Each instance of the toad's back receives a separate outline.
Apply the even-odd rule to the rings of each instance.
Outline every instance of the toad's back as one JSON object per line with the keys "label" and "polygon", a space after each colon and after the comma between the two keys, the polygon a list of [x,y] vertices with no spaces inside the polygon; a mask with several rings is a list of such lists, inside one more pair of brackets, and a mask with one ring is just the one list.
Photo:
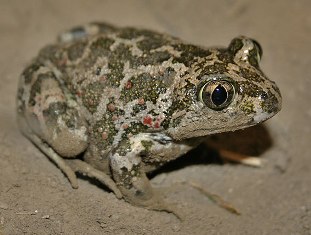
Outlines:
{"label": "toad's back", "polygon": [[[149,31],[130,28],[117,29],[107,25],[101,25],[101,34],[91,35],[92,29],[88,29],[90,35],[85,35],[87,30],[78,28],[72,30],[63,34],[61,38],[65,42],[47,47],[42,50],[38,56],[37,63],[49,64],[59,71],[60,80],[64,81],[69,88],[71,93],[79,95],[82,99],[84,105],[91,113],[95,112],[102,96],[118,96],[127,103],[136,99],[142,98],[146,101],[151,101],[155,103],[158,94],[164,92],[170,86],[173,81],[174,64],[189,66],[189,63],[195,58],[204,57],[208,56],[210,52],[199,47],[182,43],[177,39],[170,36]],[[70,42],[66,42],[70,37]],[[106,88],[108,92],[103,92]],[[33,69],[35,64],[30,67]]]}
{"label": "toad's back", "polygon": [[[79,106],[84,108],[83,113],[91,124],[102,128],[103,123],[109,126],[105,127],[110,130],[107,138],[112,140],[118,129],[126,127],[122,134],[127,133],[135,134],[138,132],[153,129],[168,128],[170,120],[167,116],[172,115],[177,106],[184,108],[187,103],[173,98],[173,91],[179,88],[182,76],[188,72],[188,65],[208,56],[212,53],[200,47],[182,43],[179,39],[167,35],[145,30],[130,28],[118,29],[105,24],[101,24],[96,29],[91,26],[82,28],[76,28],[61,35],[60,43],[48,46],[42,49],[33,64],[24,71],[23,76],[26,82],[37,83],[37,86],[29,86],[30,100],[34,100],[44,76],[33,77],[33,72],[43,67],[47,67],[52,70],[61,86],[65,86],[65,90],[68,89],[67,96],[77,101]],[[185,97],[189,106],[191,102]]]}

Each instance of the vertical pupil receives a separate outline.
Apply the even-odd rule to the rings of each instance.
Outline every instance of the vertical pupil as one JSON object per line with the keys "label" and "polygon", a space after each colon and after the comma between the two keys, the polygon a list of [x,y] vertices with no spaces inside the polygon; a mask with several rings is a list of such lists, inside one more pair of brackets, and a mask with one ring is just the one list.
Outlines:
{"label": "vertical pupil", "polygon": [[218,85],[214,90],[212,93],[212,94],[211,98],[213,103],[217,106],[221,105],[222,104],[227,100],[228,96],[226,89],[221,85]]}

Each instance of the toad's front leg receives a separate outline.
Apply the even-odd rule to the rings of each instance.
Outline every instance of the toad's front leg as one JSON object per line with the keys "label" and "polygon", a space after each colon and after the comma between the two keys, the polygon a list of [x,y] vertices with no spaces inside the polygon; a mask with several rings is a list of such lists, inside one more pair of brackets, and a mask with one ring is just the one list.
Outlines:
{"label": "toad's front leg", "polygon": [[110,164],[114,179],[123,196],[125,200],[135,205],[155,210],[165,211],[172,212],[176,214],[174,209],[164,203],[162,199],[158,194],[152,187],[149,180],[146,175],[144,171],[144,167],[140,157],[135,154],[136,153],[127,154],[127,156],[123,156],[118,153],[116,153],[110,156]]}
{"label": "toad's front leg", "polygon": [[110,156],[110,165],[114,179],[116,183],[123,195],[124,199],[133,204],[155,210],[165,211],[174,213],[179,218],[176,208],[173,206],[165,203],[157,192],[152,187],[149,180],[146,175],[146,171],[154,170],[158,166],[175,158],[193,148],[192,144],[188,145],[186,144],[182,145],[173,143],[169,137],[162,135],[146,134],[142,134],[133,137],[128,140],[123,140],[118,147]]}

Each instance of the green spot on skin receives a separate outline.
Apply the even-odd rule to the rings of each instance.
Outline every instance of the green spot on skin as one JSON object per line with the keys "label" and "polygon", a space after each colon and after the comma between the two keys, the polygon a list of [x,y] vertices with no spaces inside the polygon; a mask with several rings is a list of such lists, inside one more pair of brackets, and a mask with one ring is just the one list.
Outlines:
{"label": "green spot on skin", "polygon": [[[97,146],[102,150],[107,149],[113,142],[114,138],[118,131],[115,128],[115,126],[113,122],[110,118],[107,118],[103,117],[103,118],[95,123],[93,127],[93,130],[102,130],[100,131],[94,131],[94,136],[96,143]],[[105,134],[105,138],[103,138],[103,133]]]}
{"label": "green spot on skin", "polygon": [[109,85],[113,87],[118,87],[122,78],[123,78],[123,69],[124,65],[122,62],[118,61],[112,61],[114,60],[110,61],[109,62],[108,66],[111,71],[112,72],[107,75],[107,85]]}
{"label": "green spot on skin", "polygon": [[94,42],[92,44],[90,48],[92,52],[92,54],[99,54],[104,51],[110,51],[110,47],[114,42],[115,41],[109,38],[104,37],[100,37]]}
{"label": "green spot on skin", "polygon": [[99,82],[95,82],[88,85],[84,88],[82,94],[83,92],[82,100],[85,107],[92,113],[96,112],[98,105],[100,101],[101,95],[102,97],[102,92],[104,88],[103,84]]}
{"label": "green spot on skin", "polygon": [[243,103],[240,107],[241,110],[246,114],[248,114],[255,113],[254,108],[255,108],[253,103],[251,101],[247,101]]}
{"label": "green spot on skin", "polygon": [[153,142],[152,141],[142,140],[141,143],[145,149],[145,152],[148,153],[150,152],[152,145],[153,147]]}
{"label": "green spot on skin", "polygon": [[125,131],[122,136],[123,138],[127,138],[128,134],[134,135],[140,133],[145,132],[148,128],[147,126],[142,124],[141,122],[136,122],[138,123],[131,123],[131,124]]}
{"label": "green spot on skin", "polygon": [[186,66],[190,66],[197,61],[198,58],[203,58],[208,56],[212,53],[209,51],[204,49],[193,45],[187,44],[178,44],[174,45],[174,47],[176,50],[182,52],[180,57],[175,59],[177,62],[185,64]]}
{"label": "green spot on skin", "polygon": [[117,150],[115,151],[121,156],[126,156],[127,153],[131,152],[132,148],[131,150],[131,145],[129,140],[124,138],[119,145]]}
{"label": "green spot on skin", "polygon": [[161,76],[157,77],[154,77],[149,74],[145,73],[144,73],[130,80],[131,84],[132,84],[130,88],[124,87],[121,93],[121,97],[120,98],[126,102],[126,103],[136,99],[140,99],[142,98],[146,101],[152,101],[154,104],[157,101],[159,94],[162,94],[166,92],[166,89],[165,78],[161,79]]}

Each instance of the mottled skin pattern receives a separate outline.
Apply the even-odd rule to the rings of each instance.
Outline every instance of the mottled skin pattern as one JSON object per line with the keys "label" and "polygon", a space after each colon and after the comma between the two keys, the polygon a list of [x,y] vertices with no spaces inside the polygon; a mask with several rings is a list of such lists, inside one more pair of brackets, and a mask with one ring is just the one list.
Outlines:
{"label": "mottled skin pattern", "polygon": [[78,187],[75,172],[80,172],[96,178],[111,189],[117,196],[137,205],[153,209],[173,211],[172,207],[165,204],[152,188],[145,173],[152,170],[178,157],[198,145],[205,136],[216,133],[236,130],[257,124],[275,115],[281,108],[281,95],[276,85],[265,76],[259,68],[259,63],[262,52],[258,43],[246,37],[234,38],[228,48],[204,48],[185,43],[174,37],[150,31],[131,28],[118,28],[105,24],[94,23],[83,27],[75,28],[60,35],[58,43],[45,47],[21,75],[17,101],[18,123],[23,133],[47,155],[68,177],[73,187]]}

